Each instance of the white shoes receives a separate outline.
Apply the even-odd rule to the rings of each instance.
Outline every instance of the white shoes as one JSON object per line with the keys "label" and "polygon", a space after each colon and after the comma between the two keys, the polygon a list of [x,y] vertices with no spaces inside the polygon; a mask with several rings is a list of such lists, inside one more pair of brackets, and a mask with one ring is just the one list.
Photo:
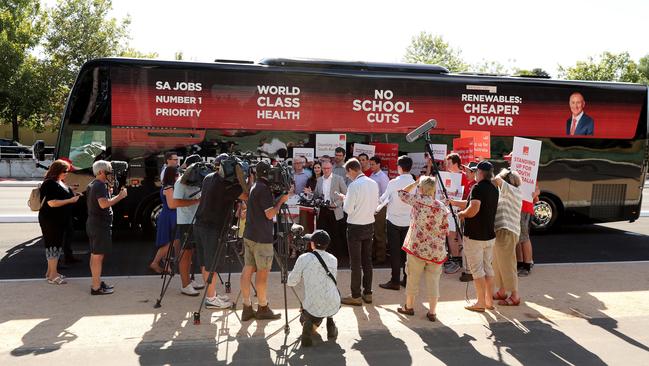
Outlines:
{"label": "white shoes", "polygon": [[190,284],[186,286],[181,288],[181,293],[188,296],[198,296],[200,293],[193,287],[191,283]]}
{"label": "white shoes", "polygon": [[200,283],[200,284],[193,280],[192,280],[190,284],[195,290],[200,290],[204,288],[205,286],[204,284]]}
{"label": "white shoes", "polygon": [[222,296],[218,296],[211,298],[206,298],[205,301],[205,307],[209,309],[227,309],[232,307],[232,302],[228,301],[224,301],[223,298],[224,295],[220,295]]}

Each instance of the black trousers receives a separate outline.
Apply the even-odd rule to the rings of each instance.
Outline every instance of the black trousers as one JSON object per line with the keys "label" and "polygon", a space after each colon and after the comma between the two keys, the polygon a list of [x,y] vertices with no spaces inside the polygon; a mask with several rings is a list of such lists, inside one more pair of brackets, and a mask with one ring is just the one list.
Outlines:
{"label": "black trousers", "polygon": [[329,235],[331,239],[330,244],[326,250],[338,258],[344,256],[346,249],[343,245],[344,243],[340,229],[342,224],[341,221],[336,220],[335,214],[333,210],[326,208],[322,208],[319,213],[316,224],[317,229],[325,230]]}
{"label": "black trousers", "polygon": [[373,268],[372,267],[373,235],[374,237],[374,224],[362,225],[356,225],[347,223],[347,238],[350,261],[351,273],[351,292],[353,298],[361,297],[361,281],[363,288],[363,294],[371,294]]}
{"label": "black trousers", "polygon": [[400,283],[400,272],[403,267],[404,280],[406,277],[405,269],[406,253],[401,248],[403,244],[409,228],[408,226],[403,227],[392,224],[390,221],[387,221],[387,239],[390,250],[391,274],[391,282],[396,283]]}
{"label": "black trousers", "polygon": [[[316,317],[312,315],[307,311],[303,309],[299,320],[302,325],[308,320],[311,320],[312,324],[317,325],[315,326],[320,326],[324,318],[320,317]],[[327,317],[327,322],[333,323],[333,316],[329,317]],[[310,328],[309,331],[311,331]]]}

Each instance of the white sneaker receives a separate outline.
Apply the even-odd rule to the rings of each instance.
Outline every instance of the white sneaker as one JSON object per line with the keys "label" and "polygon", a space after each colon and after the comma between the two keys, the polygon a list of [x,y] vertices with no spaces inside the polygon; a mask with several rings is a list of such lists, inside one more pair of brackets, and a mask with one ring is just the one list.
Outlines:
{"label": "white sneaker", "polygon": [[227,309],[231,307],[232,303],[228,301],[224,301],[217,297],[212,297],[214,298],[206,298],[205,301],[205,307],[209,309]]}
{"label": "white sneaker", "polygon": [[217,293],[217,298],[224,302],[227,302],[232,303],[232,302],[228,295],[223,294],[219,295]]}
{"label": "white sneaker", "polygon": [[190,284],[186,286],[181,288],[181,293],[188,296],[198,296],[199,294],[199,292]]}
{"label": "white sneaker", "polygon": [[196,281],[192,280],[190,284],[195,290],[200,290],[204,288],[205,286],[205,285],[201,283],[197,283]]}

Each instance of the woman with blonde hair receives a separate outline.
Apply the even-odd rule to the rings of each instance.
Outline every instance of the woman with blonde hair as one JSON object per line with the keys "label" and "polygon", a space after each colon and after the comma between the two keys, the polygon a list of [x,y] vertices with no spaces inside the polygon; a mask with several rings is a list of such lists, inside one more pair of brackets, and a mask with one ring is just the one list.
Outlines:
{"label": "woman with blonde hair", "polygon": [[42,201],[38,216],[39,223],[42,232],[47,262],[47,269],[46,276],[48,283],[56,285],[61,285],[66,283],[65,277],[58,272],[58,262],[59,258],[63,253],[63,248],[66,231],[69,227],[72,214],[73,205],[78,201],[80,195],[75,195],[73,191],[65,184],[64,180],[70,169],[70,164],[63,160],[56,160],[50,166],[40,187],[40,193]]}
{"label": "woman with blonde hair", "polygon": [[502,306],[518,306],[521,300],[518,289],[518,282],[516,252],[516,248],[521,230],[520,221],[520,216],[522,204],[521,179],[517,172],[504,168],[492,181],[499,189],[499,197],[495,220],[495,231],[496,237],[493,252],[493,266],[495,274],[495,284],[498,290],[493,296],[493,300],[499,300],[498,304]]}
{"label": "woman with blonde hair", "polygon": [[[426,282],[427,294],[429,298],[429,310],[426,316],[431,322],[436,320],[436,307],[439,294],[439,281],[442,270],[442,265],[447,259],[445,240],[449,228],[447,216],[448,210],[442,202],[435,199],[436,187],[436,181],[433,177],[425,176],[407,186],[397,194],[404,203],[412,206],[411,223],[402,248],[407,254],[406,271],[408,279],[406,289],[406,304],[398,308],[398,312],[410,316],[414,315],[414,299],[418,292],[420,279],[423,273]],[[410,193],[417,186],[419,192],[415,194]]]}

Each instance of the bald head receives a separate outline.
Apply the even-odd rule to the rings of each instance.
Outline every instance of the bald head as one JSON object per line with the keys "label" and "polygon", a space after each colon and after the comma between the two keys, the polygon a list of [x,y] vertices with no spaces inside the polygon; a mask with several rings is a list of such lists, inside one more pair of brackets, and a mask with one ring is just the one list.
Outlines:
{"label": "bald head", "polygon": [[582,94],[578,92],[574,92],[576,93],[572,93],[569,100],[569,104],[571,112],[573,117],[575,117],[582,113],[584,109],[586,104],[584,98]]}

